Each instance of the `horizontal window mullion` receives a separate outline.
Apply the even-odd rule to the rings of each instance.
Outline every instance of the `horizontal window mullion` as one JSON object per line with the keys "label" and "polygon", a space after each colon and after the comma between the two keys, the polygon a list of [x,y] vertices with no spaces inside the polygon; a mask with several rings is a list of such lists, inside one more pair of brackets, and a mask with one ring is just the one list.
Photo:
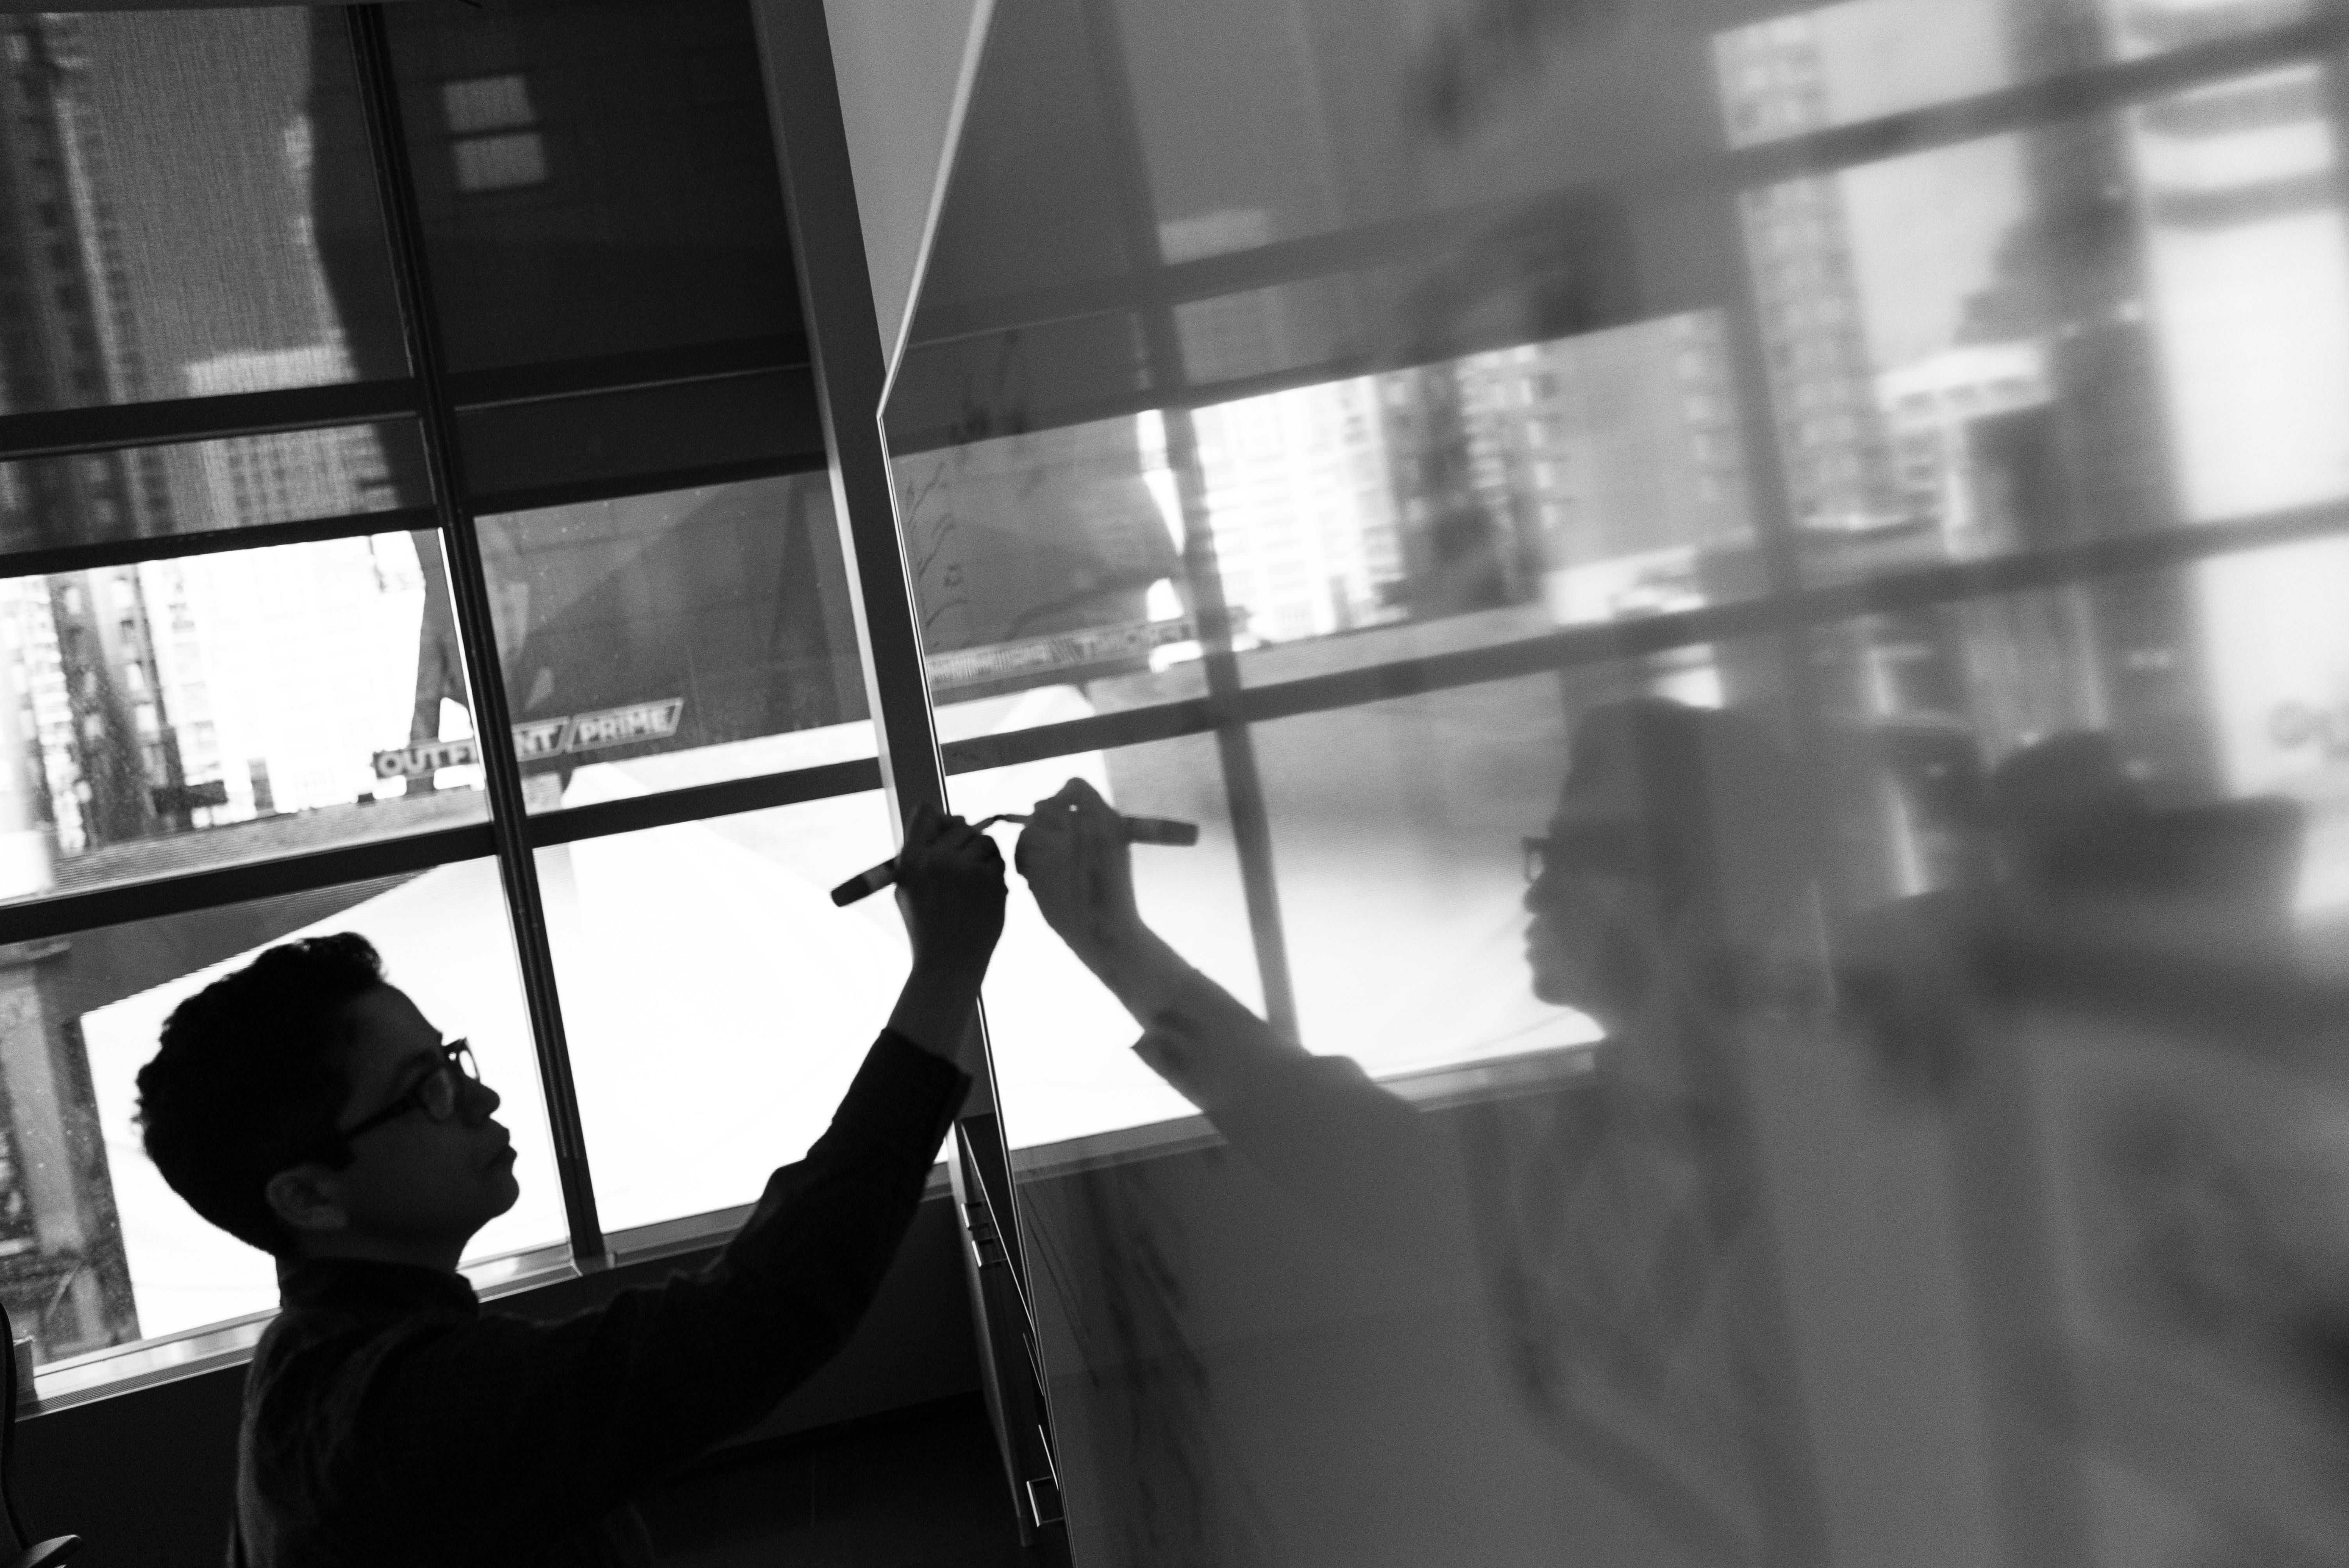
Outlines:
{"label": "horizontal window mullion", "polygon": [[319,519],[177,533],[0,554],[0,578],[59,573],[149,562],[429,529],[438,526],[437,511],[427,506]]}
{"label": "horizontal window mullion", "polygon": [[529,820],[524,835],[534,849],[878,789],[881,786],[878,759],[866,758],[735,780],[728,780],[534,814]]}
{"label": "horizontal window mullion", "polygon": [[[1635,620],[1566,628],[1541,637],[1243,688],[1238,700],[1245,721],[1266,722],[1735,638],[1785,633],[1859,615],[1923,608],[1991,595],[2060,587],[2349,532],[2349,500],[2220,523],[2091,542],[2058,550],[1930,567],[1879,578]],[[431,868],[492,853],[492,829],[481,822],[0,905],[0,944],[22,942]],[[862,758],[533,816],[524,831],[533,849],[878,789],[877,760]],[[942,748],[947,772],[955,774],[1211,732],[1217,717],[1206,698],[1194,698],[948,743]]]}
{"label": "horizontal window mullion", "polygon": [[[1884,577],[1815,587],[1783,598],[1762,597],[1626,621],[1570,627],[1537,637],[1245,687],[1238,695],[1239,717],[1260,723],[1671,651],[1706,643],[1789,633],[1863,615],[1921,609],[1989,596],[2064,587],[2349,532],[2349,500],[2224,522],[2092,542],[2052,551],[1926,567]],[[947,772],[957,774],[1211,732],[1219,721],[1216,707],[1202,696],[957,741],[942,746]]]}
{"label": "horizontal window mullion", "polygon": [[2024,82],[1971,98],[1750,146],[1728,155],[1733,184],[1745,188],[1843,170],[1905,155],[2105,112],[2232,77],[2329,56],[2349,46],[2349,13],[2331,8],[2308,20],[2271,30],[2200,43],[2128,61],[2100,65]]}
{"label": "horizontal window mullion", "polygon": [[1123,274],[990,297],[917,314],[911,350],[1046,325],[1208,300],[1241,292],[1316,281],[1452,248],[1498,228],[1537,229],[1548,217],[1599,201],[1618,203],[1711,187],[1727,192],[1819,175],[2112,109],[2243,74],[2315,58],[2349,47],[2349,13],[2329,12],[2300,24],[2027,81],[1974,97],[1723,151],[1703,164],[1662,165],[1632,170],[1533,199],[1468,205],[1174,263],[1145,266]]}
{"label": "horizontal window mullion", "polygon": [[414,379],[399,378],[168,400],[0,415],[0,461],[46,458],[143,446],[171,445],[417,418],[420,393]]}
{"label": "horizontal window mullion", "polygon": [[0,944],[36,941],[100,927],[134,923],[411,872],[492,854],[492,830],[485,820],[295,854],[94,888],[0,906]]}
{"label": "horizontal window mullion", "polygon": [[558,362],[452,373],[445,380],[452,405],[460,411],[646,389],[694,381],[720,379],[809,366],[810,356],[804,335],[792,334]]}
{"label": "horizontal window mullion", "polygon": [[825,454],[820,450],[781,458],[768,458],[709,467],[591,480],[558,485],[473,494],[466,498],[466,507],[475,516],[489,516],[753,481],[821,470],[826,467]]}

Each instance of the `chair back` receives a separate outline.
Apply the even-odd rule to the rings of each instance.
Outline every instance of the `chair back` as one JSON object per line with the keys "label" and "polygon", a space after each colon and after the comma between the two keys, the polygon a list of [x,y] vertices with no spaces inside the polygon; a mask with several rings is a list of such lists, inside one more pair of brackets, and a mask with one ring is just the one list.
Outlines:
{"label": "chair back", "polygon": [[15,1331],[4,1300],[0,1302],[0,1568],[53,1568],[79,1548],[79,1537],[62,1536],[34,1542],[23,1523],[16,1506],[13,1486],[16,1425],[20,1392]]}

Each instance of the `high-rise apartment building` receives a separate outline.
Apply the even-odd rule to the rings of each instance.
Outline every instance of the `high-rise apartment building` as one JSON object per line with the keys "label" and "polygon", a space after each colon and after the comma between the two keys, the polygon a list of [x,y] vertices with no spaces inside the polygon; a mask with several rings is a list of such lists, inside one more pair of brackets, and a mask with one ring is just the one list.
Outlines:
{"label": "high-rise apartment building", "polygon": [[[11,579],[0,592],[0,652],[8,679],[0,695],[0,897],[24,897],[53,885],[59,857],[187,824],[178,743],[158,677],[145,594],[138,570],[125,566]],[[28,411],[140,400],[150,391],[132,319],[104,142],[89,106],[78,22],[65,15],[0,17],[0,408]],[[134,1337],[138,1330],[86,1056],[62,975],[72,944],[63,940],[0,948],[0,1294],[51,1357]],[[149,450],[63,457],[13,465],[0,480],[0,534],[16,548],[53,547],[171,532],[173,514],[161,457]]]}
{"label": "high-rise apartment building", "polygon": [[[347,803],[373,789],[372,751],[400,741],[410,696],[406,679],[424,591],[412,544],[405,534],[148,564],[140,569],[153,601],[170,605],[172,635],[158,641],[159,676],[166,699],[181,717],[184,768],[209,826],[280,811]],[[388,481],[381,447],[372,428],[346,427],[237,438],[205,443],[198,457],[203,493],[195,500],[221,527],[347,515],[377,509]],[[189,396],[320,384],[345,375],[344,349],[331,341],[285,350],[232,352],[184,366]]]}
{"label": "high-rise apartment building", "polygon": [[[88,82],[78,23],[72,17],[48,14],[7,18],[0,27],[0,401],[15,411],[140,400],[151,391],[130,310],[119,229],[108,191],[108,149],[87,103]],[[158,698],[142,595],[132,574],[117,570],[53,575],[43,645],[54,636],[55,662],[30,672],[32,679],[57,682],[70,722],[36,727],[49,811],[62,850],[132,839],[186,823],[171,717]],[[16,466],[0,485],[0,528],[21,545],[56,545],[171,532],[172,501],[161,454],[151,450],[52,459]]]}

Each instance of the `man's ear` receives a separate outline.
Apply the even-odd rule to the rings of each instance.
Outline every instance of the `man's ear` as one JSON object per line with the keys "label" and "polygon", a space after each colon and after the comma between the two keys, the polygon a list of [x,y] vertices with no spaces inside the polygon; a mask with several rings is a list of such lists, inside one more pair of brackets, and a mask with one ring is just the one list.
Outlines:
{"label": "man's ear", "polygon": [[280,1171],[269,1179],[264,1187],[264,1199],[278,1219],[296,1233],[311,1233],[338,1232],[347,1228],[351,1219],[340,1201],[333,1173],[317,1163],[306,1163]]}

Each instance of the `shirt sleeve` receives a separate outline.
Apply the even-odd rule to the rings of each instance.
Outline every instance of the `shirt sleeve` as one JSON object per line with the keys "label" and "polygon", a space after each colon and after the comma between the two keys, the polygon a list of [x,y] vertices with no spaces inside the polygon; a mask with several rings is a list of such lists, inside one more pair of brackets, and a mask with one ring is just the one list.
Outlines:
{"label": "shirt sleeve", "polygon": [[[885,1031],[873,1047],[825,1133],[803,1159],[775,1172],[750,1220],[708,1268],[621,1292],[607,1303],[551,1326],[491,1314],[461,1324],[423,1324],[352,1371],[367,1380],[336,1476],[351,1520],[394,1522],[410,1544],[440,1547],[452,1562],[542,1544],[616,1507],[643,1485],[758,1418],[835,1352],[864,1311],[904,1237],[939,1146],[969,1081],[956,1067]],[[442,1539],[416,1542],[418,1525]]]}
{"label": "shirt sleeve", "polygon": [[1199,1109],[1240,1157],[1331,1230],[1358,1244],[1425,1266],[1454,1266],[1460,1233],[1462,1181],[1456,1151],[1413,1106],[1375,1082],[1350,1057],[1312,1054],[1282,1035],[1213,982],[1195,972],[1133,1047],[1145,1063]]}

